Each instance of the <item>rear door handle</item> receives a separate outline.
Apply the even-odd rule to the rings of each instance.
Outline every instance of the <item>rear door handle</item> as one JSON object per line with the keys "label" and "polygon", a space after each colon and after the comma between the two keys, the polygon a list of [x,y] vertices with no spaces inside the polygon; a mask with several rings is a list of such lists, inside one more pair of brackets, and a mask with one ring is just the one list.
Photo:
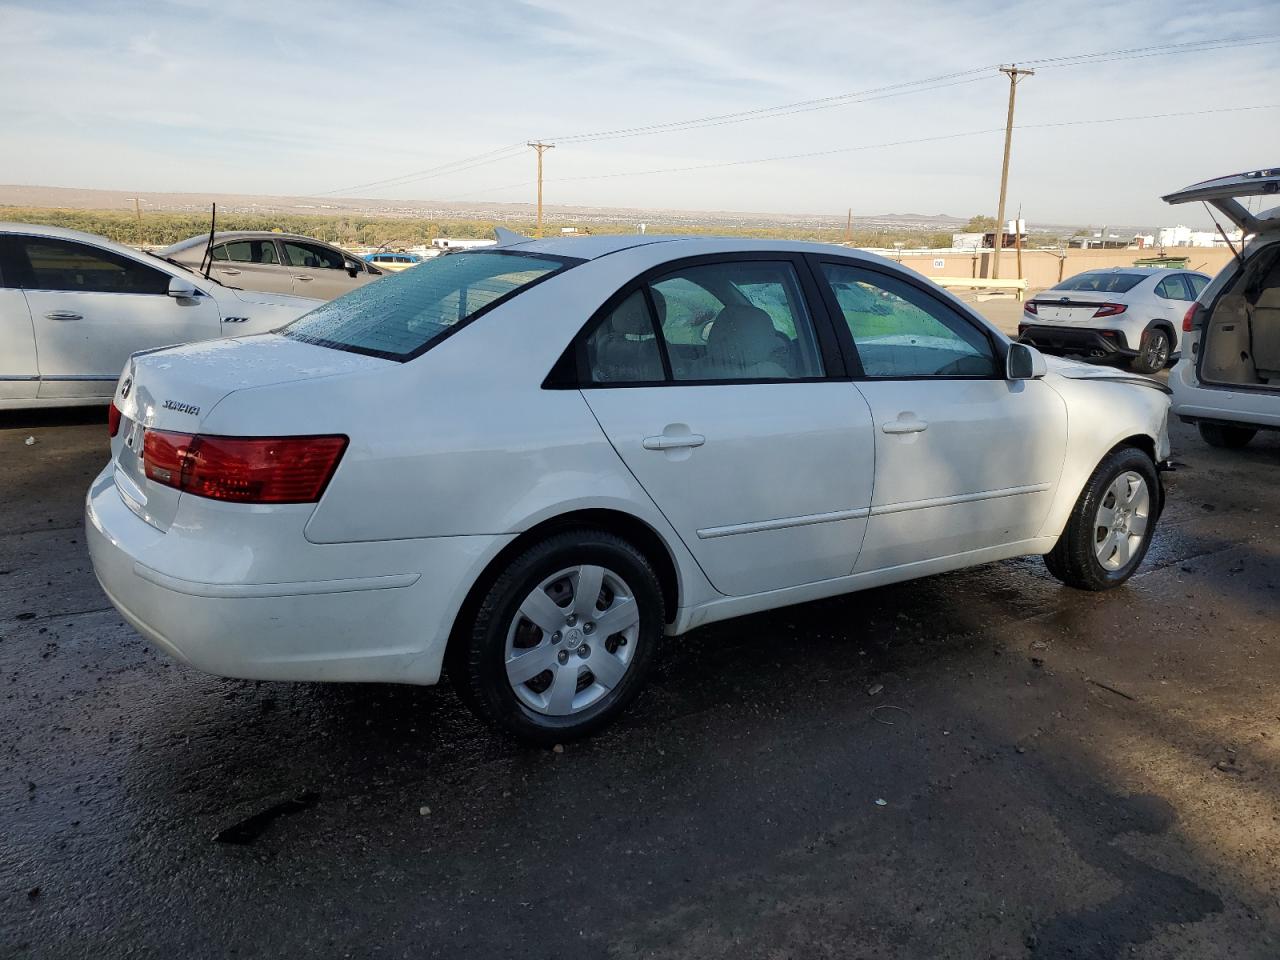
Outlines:
{"label": "rear door handle", "polygon": [[696,434],[690,434],[681,436],[673,436],[663,435],[643,438],[642,444],[644,449],[657,451],[686,448],[695,448],[703,445],[706,440],[705,436]]}
{"label": "rear door handle", "polygon": [[901,416],[897,419],[883,423],[881,428],[883,433],[895,435],[918,433],[925,431],[928,427],[928,422],[909,416]]}
{"label": "rear door handle", "polygon": [[293,279],[300,281],[310,281],[314,278],[310,276],[294,276]]}
{"label": "rear door handle", "polygon": [[221,268],[218,272],[228,276],[237,276],[241,274],[241,270],[230,268]]}
{"label": "rear door handle", "polygon": [[52,311],[45,314],[46,319],[61,321],[71,321],[83,319],[82,315],[69,311]]}

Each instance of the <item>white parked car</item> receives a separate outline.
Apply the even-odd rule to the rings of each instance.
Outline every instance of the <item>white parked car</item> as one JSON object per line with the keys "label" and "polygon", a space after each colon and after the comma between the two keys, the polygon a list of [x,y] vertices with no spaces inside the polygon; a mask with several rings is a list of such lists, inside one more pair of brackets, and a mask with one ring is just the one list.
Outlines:
{"label": "white parked car", "polygon": [[233,290],[179,265],[90,234],[56,227],[0,222],[0,409],[109,403],[123,364],[136,351],[235,334],[263,332],[283,325],[319,304],[313,299]]}
{"label": "white parked car", "polygon": [[[1280,194],[1280,168],[1271,168],[1205,181],[1163,198],[1172,204],[1204,200],[1244,231],[1242,255],[1227,265],[1187,311],[1183,328],[1184,354],[1169,376],[1175,413],[1185,422],[1196,423],[1203,438],[1214,447],[1239,447],[1248,443],[1260,429],[1280,430],[1280,206],[1269,206]],[[1257,197],[1261,212],[1251,212],[1241,199]]]}
{"label": "white parked car", "polygon": [[1067,279],[1027,301],[1019,328],[1019,339],[1049,354],[1086,356],[1092,359],[1125,361],[1136,372],[1153,373],[1163,369],[1180,352],[1179,332],[1186,310],[1211,280],[1199,272],[1169,269],[1109,268],[1088,271]]}
{"label": "white parked car", "polygon": [[87,493],[88,544],[100,583],[121,612],[158,647],[207,672],[272,680],[437,682],[443,666],[482,717],[526,739],[545,742],[586,734],[611,718],[640,690],[662,639],[717,620],[1020,555],[1046,554],[1050,571],[1072,586],[1099,591],[1123,583],[1145,556],[1162,503],[1158,466],[1168,455],[1166,388],[1143,377],[1043,356],[1009,340],[956,298],[889,260],[821,244],[639,236],[519,242],[435,259],[324,305],[279,333],[138,355],[126,367],[113,408],[111,460]]}

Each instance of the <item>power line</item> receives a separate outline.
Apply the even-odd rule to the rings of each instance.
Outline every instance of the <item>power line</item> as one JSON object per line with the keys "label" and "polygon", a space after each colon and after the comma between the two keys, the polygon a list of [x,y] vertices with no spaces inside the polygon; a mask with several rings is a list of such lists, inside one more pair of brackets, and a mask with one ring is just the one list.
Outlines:
{"label": "power line", "polygon": [[[1005,126],[915,138],[834,148],[808,152],[643,170],[553,178],[548,178],[545,182],[579,182],[708,170],[792,160],[808,159],[874,149],[931,143],[987,135],[1004,132]],[[1280,108],[1278,104],[1267,104],[1103,118],[1090,118],[1014,125],[1015,130],[1029,130],[1199,116]],[[524,181],[492,186],[447,198],[451,200],[467,198],[479,194],[533,185],[534,181]]]}
{"label": "power line", "polygon": [[[782,117],[915,93],[927,92],[986,79],[998,63],[955,72],[864,90],[729,113],[545,138],[559,143],[581,144],[624,138],[688,131]],[[1043,68],[1082,66],[1187,53],[1206,52],[1275,43],[1280,41],[1280,34],[1260,34],[1243,37],[1226,37],[1018,61]],[[517,142],[488,152],[405,174],[315,193],[310,196],[330,196],[365,189],[395,187],[462,172],[514,158],[522,154],[526,144]]]}

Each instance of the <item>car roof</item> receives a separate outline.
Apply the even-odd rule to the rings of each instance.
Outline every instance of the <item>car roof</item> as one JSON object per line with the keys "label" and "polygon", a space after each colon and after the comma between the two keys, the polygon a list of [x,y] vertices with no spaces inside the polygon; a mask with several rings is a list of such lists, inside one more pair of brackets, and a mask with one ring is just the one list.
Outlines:
{"label": "car roof", "polygon": [[[274,239],[315,243],[319,243],[330,247],[336,247],[332,243],[309,236],[269,231],[217,231],[214,235],[214,243],[232,240],[259,239]],[[202,247],[209,242],[209,233],[203,233],[173,244],[160,251],[161,255],[171,256],[195,247]]]}
{"label": "car roof", "polygon": [[837,255],[898,266],[892,261],[861,249],[820,242],[708,236],[634,234],[576,237],[563,237],[527,240],[487,247],[481,250],[517,251],[593,260],[623,251],[656,244],[663,244],[669,259],[719,253],[754,253],[758,252],[811,253],[822,255]]}
{"label": "car roof", "polygon": [[137,259],[148,256],[137,248],[116,242],[102,236],[72,229],[48,225],[16,222],[0,222],[0,233],[21,234],[46,237],[84,243]]}

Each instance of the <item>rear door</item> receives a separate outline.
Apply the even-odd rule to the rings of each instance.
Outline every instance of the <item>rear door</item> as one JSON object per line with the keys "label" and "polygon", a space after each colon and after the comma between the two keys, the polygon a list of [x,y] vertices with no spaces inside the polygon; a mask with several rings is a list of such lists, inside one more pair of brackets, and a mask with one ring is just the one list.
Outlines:
{"label": "rear door", "polygon": [[906,277],[850,261],[816,260],[815,271],[824,283],[831,310],[845,320],[836,326],[859,374],[855,385],[870,407],[874,423],[874,491],[865,541],[855,569],[859,572],[897,566],[1013,543],[1036,537],[1048,512],[1065,454],[1067,413],[1061,397],[1043,381],[1006,381],[1003,356],[990,332],[954,307]]}
{"label": "rear door", "polygon": [[33,399],[37,396],[39,374],[34,334],[30,313],[25,296],[17,283],[17,271],[11,251],[14,239],[0,235],[0,403]]}
{"label": "rear door", "polygon": [[662,511],[719,592],[741,596],[844,576],[851,572],[865,531],[873,475],[872,426],[868,405],[839,378],[843,370],[831,331],[810,310],[814,289],[801,261],[784,255],[698,258],[664,266],[619,293],[597,316],[578,343],[579,380],[585,399],[620,457]]}
{"label": "rear door", "polygon": [[285,294],[290,294],[293,288],[292,271],[288,266],[282,263],[279,248],[273,238],[255,238],[234,240],[216,245],[212,252],[212,274],[224,284],[242,289]]}
{"label": "rear door", "polygon": [[18,275],[30,312],[40,369],[39,398],[109,398],[125,361],[135,351],[220,336],[220,320],[217,305],[205,294],[183,299],[168,297],[170,274],[121,254],[79,242],[38,236],[19,236],[15,248]]}

